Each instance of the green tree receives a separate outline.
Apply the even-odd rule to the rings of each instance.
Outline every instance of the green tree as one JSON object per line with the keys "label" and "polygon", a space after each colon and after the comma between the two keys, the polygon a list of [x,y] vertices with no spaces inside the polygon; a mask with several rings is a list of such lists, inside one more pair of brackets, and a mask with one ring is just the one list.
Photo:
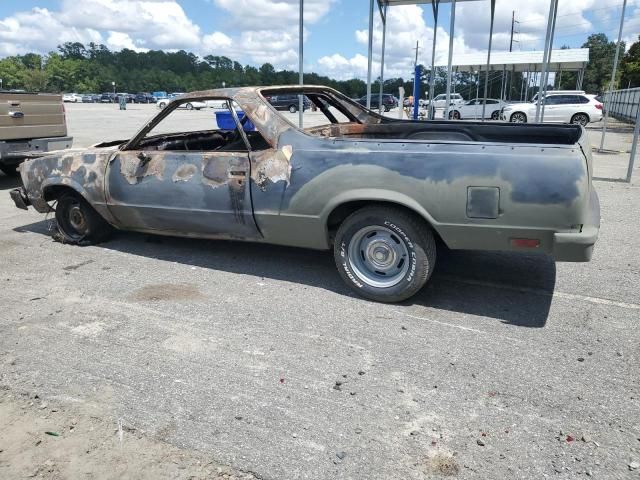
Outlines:
{"label": "green tree", "polygon": [[[582,89],[590,93],[601,93],[607,90],[610,82],[616,49],[616,42],[610,41],[604,33],[591,34],[582,46],[584,48],[589,48],[589,62],[586,67],[584,77]],[[623,42],[620,47],[621,54],[626,49]],[[618,79],[620,72],[618,70]],[[563,87],[565,81],[563,78]],[[568,77],[566,81],[570,81]],[[574,83],[573,88],[576,88]]]}
{"label": "green tree", "polygon": [[623,59],[621,66],[621,88],[634,87],[640,86],[640,34],[638,40],[632,44]]}

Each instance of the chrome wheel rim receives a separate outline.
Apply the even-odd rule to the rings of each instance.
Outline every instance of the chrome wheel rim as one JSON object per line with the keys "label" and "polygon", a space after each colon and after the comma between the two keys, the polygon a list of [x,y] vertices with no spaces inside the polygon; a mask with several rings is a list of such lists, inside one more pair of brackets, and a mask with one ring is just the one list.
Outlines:
{"label": "chrome wheel rim", "polygon": [[355,275],[363,282],[370,286],[380,288],[387,288],[397,285],[406,275],[409,269],[409,251],[404,241],[393,231],[385,227],[375,225],[362,228],[353,236],[349,244],[349,264]]}
{"label": "chrome wheel rim", "polygon": [[580,115],[582,114],[574,116],[573,123],[574,124],[578,124],[584,126],[588,123],[588,121],[585,115]]}
{"label": "chrome wheel rim", "polygon": [[88,226],[86,217],[79,204],[75,204],[69,208],[68,218],[70,226],[79,233],[81,234],[86,232]]}
{"label": "chrome wheel rim", "polygon": [[517,123],[525,123],[525,118],[524,114],[520,113],[517,113],[512,116],[512,122]]}

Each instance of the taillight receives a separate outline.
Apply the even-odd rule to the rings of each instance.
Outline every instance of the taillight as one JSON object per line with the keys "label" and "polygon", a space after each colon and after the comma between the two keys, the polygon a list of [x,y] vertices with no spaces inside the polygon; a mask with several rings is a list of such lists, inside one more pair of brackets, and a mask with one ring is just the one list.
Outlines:
{"label": "taillight", "polygon": [[540,240],[536,239],[522,238],[514,238],[509,241],[513,247],[524,248],[538,248],[540,245]]}
{"label": "taillight", "polygon": [[601,110],[603,109],[603,105],[600,103],[598,103],[594,106],[598,109]]}

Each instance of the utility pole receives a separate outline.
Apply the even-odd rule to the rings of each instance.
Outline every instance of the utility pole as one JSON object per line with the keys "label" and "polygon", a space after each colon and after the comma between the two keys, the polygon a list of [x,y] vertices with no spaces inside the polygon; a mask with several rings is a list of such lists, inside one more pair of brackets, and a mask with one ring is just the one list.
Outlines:
{"label": "utility pole", "polygon": [[416,47],[414,48],[415,52],[415,57],[414,66],[418,65],[417,64],[419,48],[419,43],[420,42],[416,41]]}
{"label": "utility pole", "polygon": [[[520,33],[515,30],[515,24],[520,22],[515,20],[515,11],[512,11],[512,17],[511,30],[510,37],[509,52],[513,52],[513,45],[514,41],[518,44],[518,40],[514,40],[514,33]],[[506,79],[505,81],[504,100],[507,96],[507,88],[509,93],[509,99],[511,96],[510,94],[512,89],[507,87],[508,83]],[[511,75],[511,84],[513,81],[514,71]],[[506,66],[503,72],[503,77],[505,74]]]}

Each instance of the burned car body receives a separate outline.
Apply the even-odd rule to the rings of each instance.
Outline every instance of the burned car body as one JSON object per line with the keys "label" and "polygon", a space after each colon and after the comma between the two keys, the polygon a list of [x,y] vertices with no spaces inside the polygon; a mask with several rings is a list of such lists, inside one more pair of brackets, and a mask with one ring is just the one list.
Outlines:
{"label": "burned car body", "polygon": [[[582,126],[432,121],[402,121],[377,115],[332,89],[319,86],[296,87],[251,87],[193,92],[175,99],[129,141],[104,143],[85,150],[70,150],[26,162],[21,170],[24,187],[11,192],[17,206],[33,205],[38,212],[51,211],[50,203],[57,200],[56,217],[69,241],[99,241],[108,227],[169,235],[248,240],[315,249],[333,249],[337,267],[347,284],[366,297],[382,301],[398,301],[415,294],[434,271],[436,237],[452,249],[521,251],[546,253],[561,261],[589,261],[599,231],[599,203],[592,181],[591,152]],[[225,100],[235,128],[157,135],[148,134],[184,101]],[[303,94],[328,118],[328,124],[302,129],[295,127],[265,99],[277,94]],[[247,119],[256,129],[245,129]],[[243,121],[235,110],[245,113]]]}

